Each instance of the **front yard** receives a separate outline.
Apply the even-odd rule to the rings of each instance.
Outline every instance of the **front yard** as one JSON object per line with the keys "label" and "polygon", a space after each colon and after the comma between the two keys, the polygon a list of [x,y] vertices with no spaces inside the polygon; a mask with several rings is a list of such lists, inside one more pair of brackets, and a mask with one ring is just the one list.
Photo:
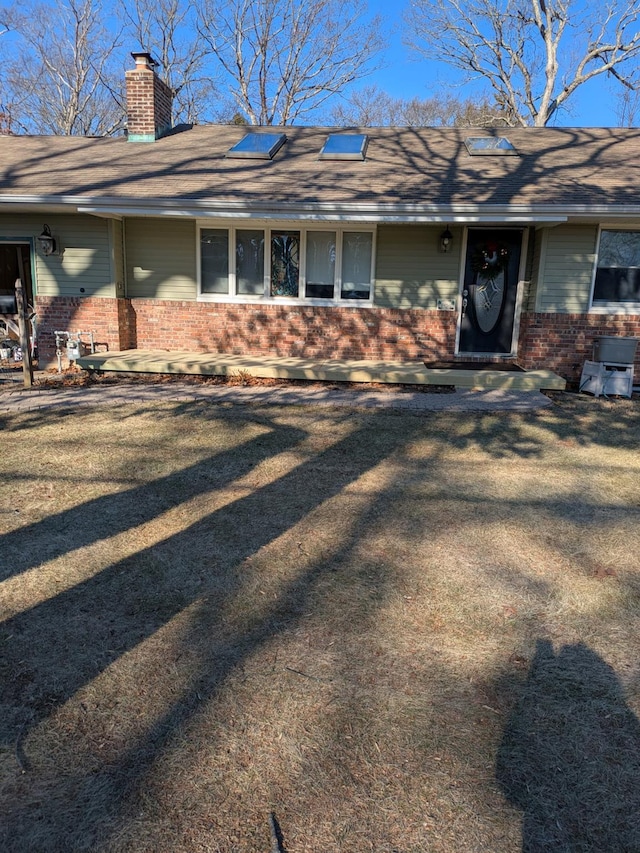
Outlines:
{"label": "front yard", "polygon": [[557,406],[535,415],[413,415],[304,408],[247,408],[196,403],[0,416],[0,847],[5,853],[95,851],[102,853],[266,853],[270,848],[269,813],[276,813],[287,853],[479,853],[640,851],[640,573],[637,542],[640,519],[640,407],[561,395]]}

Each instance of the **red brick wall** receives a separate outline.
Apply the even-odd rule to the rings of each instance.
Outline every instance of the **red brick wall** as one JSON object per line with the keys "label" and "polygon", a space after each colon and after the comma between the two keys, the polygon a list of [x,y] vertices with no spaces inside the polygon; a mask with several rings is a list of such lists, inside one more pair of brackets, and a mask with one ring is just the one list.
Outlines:
{"label": "red brick wall", "polygon": [[129,348],[302,356],[325,359],[332,358],[412,360],[450,356],[454,351],[456,316],[454,312],[414,310],[211,303],[133,299],[37,297],[39,352],[46,363],[53,362],[55,353],[54,330],[94,332],[101,349],[117,350]]}
{"label": "red brick wall", "polygon": [[319,358],[384,359],[401,359],[412,360],[452,353],[454,348],[456,315],[452,312],[374,308],[355,308],[182,302],[135,299],[131,301],[137,333],[137,346],[141,349],[162,349],[300,356]]}
{"label": "red brick wall", "polygon": [[[600,336],[610,335],[624,337],[640,337],[640,316],[533,313],[523,315],[520,328],[519,363],[526,368],[542,367],[550,369],[572,382],[578,381],[585,361],[591,359],[594,340]],[[636,370],[640,375],[640,346],[636,358]]]}
{"label": "red brick wall", "polygon": [[89,342],[88,332],[95,332],[94,339],[101,349],[117,350],[127,348],[132,338],[127,334],[128,328],[121,318],[121,312],[126,310],[125,300],[95,297],[55,297],[37,296],[36,301],[38,352],[41,363],[45,365],[55,363],[55,331],[83,332],[82,341]]}
{"label": "red brick wall", "polygon": [[[420,360],[453,358],[457,313],[418,309],[266,305],[157,300],[62,297],[36,297],[39,351],[44,363],[53,363],[55,356],[54,330],[93,332],[100,349],[157,349],[259,355],[297,356],[321,359]],[[640,317],[572,314],[530,314],[521,317],[518,362],[526,368],[549,368],[570,381],[578,381],[584,361],[591,358],[594,339],[601,335],[640,337]],[[640,376],[640,351],[636,367]]]}

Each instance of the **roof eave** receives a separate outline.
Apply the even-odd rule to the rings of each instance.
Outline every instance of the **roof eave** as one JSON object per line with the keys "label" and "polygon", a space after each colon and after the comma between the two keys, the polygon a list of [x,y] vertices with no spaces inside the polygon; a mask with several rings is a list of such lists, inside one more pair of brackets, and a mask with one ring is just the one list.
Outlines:
{"label": "roof eave", "polygon": [[33,212],[72,211],[106,218],[139,217],[153,217],[255,219],[368,222],[373,223],[450,223],[507,222],[551,224],[565,221],[603,217],[614,220],[640,217],[640,205],[598,204],[594,205],[524,204],[440,203],[366,202],[319,202],[291,203],[223,201],[208,199],[175,199],[157,198],[143,199],[101,198],[67,195],[0,195],[0,212],[24,208]]}

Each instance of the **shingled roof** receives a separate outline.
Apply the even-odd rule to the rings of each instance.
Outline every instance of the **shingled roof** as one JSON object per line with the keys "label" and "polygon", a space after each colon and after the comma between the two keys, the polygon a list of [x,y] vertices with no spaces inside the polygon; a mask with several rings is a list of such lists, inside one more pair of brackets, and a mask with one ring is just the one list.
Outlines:
{"label": "shingled roof", "polygon": [[[599,215],[640,216],[640,129],[511,128],[498,131],[438,128],[380,128],[359,130],[369,136],[365,161],[323,160],[318,157],[328,133],[346,130],[308,127],[265,128],[285,133],[288,139],[272,160],[232,159],[225,154],[250,128],[214,125],[184,128],[152,143],[135,143],[122,138],[0,136],[0,210],[45,205],[97,212],[145,213],[258,215],[357,216],[371,220],[404,221],[459,214],[510,212],[522,219],[561,215],[583,218]],[[493,133],[507,136],[517,151],[516,156],[471,156],[464,139]]]}

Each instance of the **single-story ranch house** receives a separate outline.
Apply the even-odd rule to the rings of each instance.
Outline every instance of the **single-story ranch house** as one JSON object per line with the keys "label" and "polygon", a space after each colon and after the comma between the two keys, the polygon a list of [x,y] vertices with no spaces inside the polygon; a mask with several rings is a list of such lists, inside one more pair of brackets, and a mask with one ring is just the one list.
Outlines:
{"label": "single-story ranch house", "polygon": [[170,127],[171,95],[155,73],[149,54],[135,54],[136,68],[127,72],[128,136],[117,138],[0,136],[0,295],[10,296],[17,276],[23,277],[38,318],[38,345],[44,362],[55,360],[55,330],[95,330],[97,342],[111,350],[153,349],[337,359],[454,360],[512,360],[527,368],[547,368],[575,381],[597,335],[640,336],[640,129],[517,129],[383,128],[367,129],[218,126]]}

